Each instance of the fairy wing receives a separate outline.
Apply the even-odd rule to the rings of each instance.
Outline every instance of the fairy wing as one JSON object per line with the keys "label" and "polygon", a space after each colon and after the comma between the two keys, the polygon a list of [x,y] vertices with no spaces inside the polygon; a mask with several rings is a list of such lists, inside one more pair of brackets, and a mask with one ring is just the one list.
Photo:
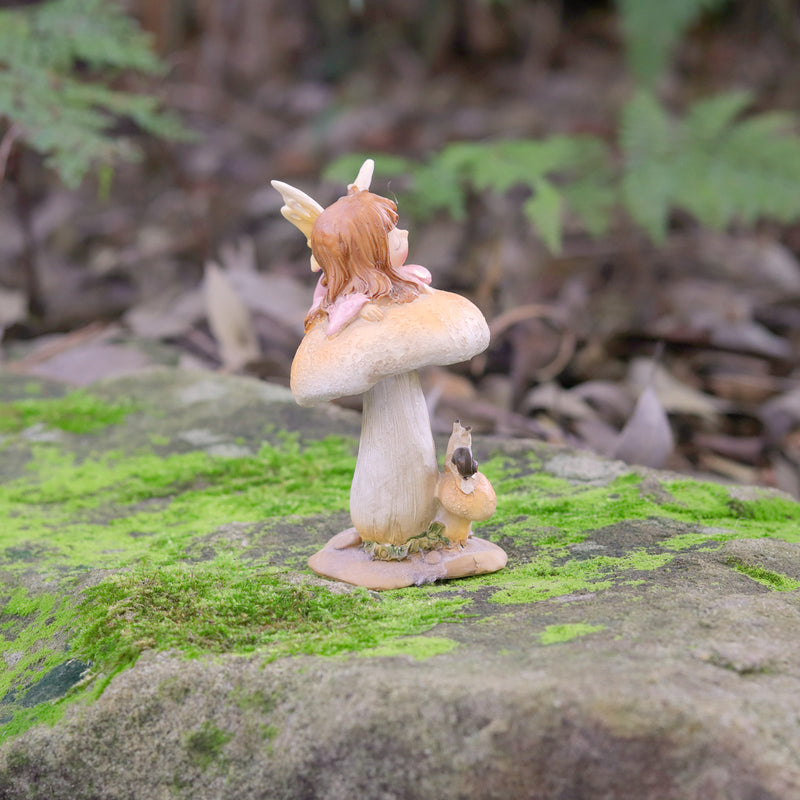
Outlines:
{"label": "fairy wing", "polygon": [[[282,215],[305,235],[309,246],[312,229],[315,221],[323,211],[323,207],[309,196],[297,188],[280,181],[272,180],[271,185],[283,196],[284,204],[281,209]],[[375,162],[371,159],[367,159],[361,167],[354,183],[349,188],[354,186],[360,190],[369,190]],[[313,271],[319,271],[319,266],[312,254],[311,265]]]}
{"label": "fairy wing", "polygon": [[307,239],[310,239],[313,224],[323,210],[322,206],[306,194],[297,188],[277,180],[272,180],[271,185],[282,195],[284,202],[281,212],[285,218],[303,232]]}

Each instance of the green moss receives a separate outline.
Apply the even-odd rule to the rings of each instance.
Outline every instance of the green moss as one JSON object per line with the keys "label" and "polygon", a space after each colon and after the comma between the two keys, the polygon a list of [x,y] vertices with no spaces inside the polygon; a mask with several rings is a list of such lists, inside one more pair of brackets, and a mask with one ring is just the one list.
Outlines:
{"label": "green moss", "polygon": [[574,623],[570,624],[564,624],[547,626],[540,635],[540,640],[542,644],[547,645],[566,642],[606,629],[604,625],[591,625],[583,623]]}
{"label": "green moss", "polygon": [[[664,485],[675,501],[658,505],[642,491],[638,474],[625,475],[606,486],[580,485],[537,471],[540,459],[533,453],[524,466],[501,456],[481,464],[499,494],[496,517],[476,528],[477,534],[509,544],[510,566],[497,574],[440,585],[375,594],[359,590],[335,595],[319,585],[299,582],[271,563],[303,565],[320,534],[308,531],[311,515],[346,511],[355,459],[354,442],[336,437],[301,445],[297,437],[285,436],[248,457],[224,458],[198,451],[155,456],[148,450],[73,456],[49,444],[24,445],[32,455],[24,472],[0,487],[0,549],[5,553],[7,574],[16,579],[34,563],[40,576],[53,579],[53,592],[8,591],[1,623],[0,652],[13,667],[0,673],[2,691],[19,690],[71,656],[93,661],[94,672],[109,676],[133,662],[145,648],[175,648],[190,656],[212,653],[260,653],[266,660],[295,653],[430,657],[457,646],[450,638],[420,636],[439,622],[456,619],[475,596],[497,603],[528,603],[577,592],[597,592],[619,587],[630,593],[644,572],[668,565],[677,549],[707,547],[730,539],[774,536],[790,541],[800,540],[800,506],[771,498],[747,502],[734,500],[726,487],[678,480]],[[664,539],[615,557],[588,558],[574,546],[604,527],[656,517],[676,520],[675,535],[663,524]],[[237,544],[230,555],[219,555],[214,538],[233,521],[247,525],[246,534],[282,529],[301,533],[297,540],[262,548],[254,556]],[[53,720],[61,714],[67,700],[15,712],[6,731],[19,732],[33,721]],[[83,575],[93,567],[117,572],[87,591],[80,606],[68,584],[70,575]],[[148,446],[167,447],[171,438],[152,434]],[[101,691],[104,681],[98,681],[78,697]]]}
{"label": "green moss", "polygon": [[[301,447],[295,439],[288,439],[279,446],[263,445],[254,457],[224,458],[197,451],[161,457],[143,452],[125,455],[113,452],[80,460],[47,445],[36,446],[26,475],[0,486],[0,511],[5,511],[6,522],[0,531],[0,548],[7,550],[21,547],[62,567],[95,564],[110,568],[129,566],[145,556],[159,563],[183,558],[185,545],[192,539],[230,521],[252,522],[299,513],[310,514],[347,509],[354,460],[352,443],[337,436]],[[25,569],[24,553],[10,566]]]}
{"label": "green moss", "polygon": [[576,593],[597,592],[620,586],[635,585],[635,577],[638,573],[655,570],[669,563],[675,557],[669,553],[652,553],[645,550],[636,550],[622,557],[599,556],[587,559],[576,559],[569,556],[569,550],[562,548],[544,548],[541,553],[526,563],[516,566],[510,566],[499,572],[431,587],[428,591],[439,592],[468,591],[487,586],[495,590],[489,597],[490,602],[505,604],[527,604]]}
{"label": "green moss", "polygon": [[[160,456],[148,452],[110,453],[80,460],[48,445],[37,445],[25,475],[0,487],[0,507],[7,521],[0,533],[0,548],[6,549],[14,565],[23,568],[32,557],[41,563],[43,557],[61,566],[99,564],[112,568],[130,565],[145,556],[157,561],[179,560],[189,541],[231,520],[247,523],[299,513],[306,515],[346,509],[354,461],[353,442],[334,437],[302,447],[291,437],[274,446],[264,445],[254,457],[220,458],[201,451]],[[742,504],[734,508],[725,487],[676,481],[668,485],[677,502],[659,507],[641,494],[638,475],[626,475],[606,487],[578,486],[544,474],[503,477],[507,459],[494,458],[484,468],[498,489],[498,512],[490,522],[476,526],[476,531],[496,531],[519,547],[556,549],[580,542],[595,529],[627,520],[644,519],[657,514],[681,521],[697,530],[664,540],[663,548],[670,550],[749,536],[776,535],[791,541],[800,536],[800,506],[778,500],[778,513],[766,513],[772,499],[745,505],[750,515],[742,518]]]}
{"label": "green moss", "polygon": [[728,558],[727,564],[741,574],[745,575],[755,581],[775,591],[792,591],[800,589],[800,582],[784,574],[775,572],[762,567],[748,564],[736,558]]}
{"label": "green moss", "polygon": [[[254,457],[225,459],[197,451],[161,457],[145,452],[78,458],[49,445],[32,445],[33,457],[23,475],[0,486],[0,549],[5,557],[6,582],[36,566],[38,574],[53,581],[53,593],[15,589],[2,596],[0,653],[7,665],[0,673],[0,698],[8,697],[0,737],[13,735],[44,718],[39,710],[20,710],[18,701],[26,687],[64,661],[72,633],[96,626],[99,606],[76,609],[76,591],[70,588],[70,574],[83,575],[92,566],[112,570],[144,564],[128,587],[134,596],[149,601],[138,610],[157,614],[159,594],[146,579],[147,570],[163,574],[161,602],[178,583],[187,597],[193,590],[184,573],[188,545],[227,523],[290,519],[293,511],[324,512],[346,509],[354,461],[354,444],[337,436],[301,447],[296,437],[285,437],[275,447],[264,445]],[[292,651],[336,652],[359,646],[360,638],[351,632],[332,644],[336,631],[311,631],[304,646],[301,634],[291,637],[289,620],[282,631],[257,630],[256,641],[247,643],[244,620],[236,621],[236,602],[247,607],[277,599],[250,593],[237,577],[243,575],[240,563],[230,559],[197,567],[200,583],[194,587],[194,597],[201,597],[210,615],[205,629],[197,619],[184,639],[169,636],[166,617],[151,633],[143,622],[135,640],[121,633],[117,645],[109,646],[109,635],[97,644],[106,647],[107,665],[130,663],[150,639],[165,646],[185,646],[190,655],[201,652],[200,642],[217,639],[217,649],[239,652],[263,645],[274,655]],[[435,623],[451,606],[435,605],[437,610],[422,610],[399,627],[397,634],[413,633]],[[356,611],[331,596],[327,601],[332,613],[337,603],[343,617]],[[368,647],[395,633],[389,624],[383,632],[365,640]],[[246,574],[253,575],[266,568],[263,561]],[[53,705],[53,719],[59,715],[60,704]],[[308,558],[307,548],[297,559]]]}
{"label": "green moss", "polygon": [[481,464],[481,469],[493,483],[498,495],[498,510],[490,521],[475,526],[476,531],[500,531],[519,545],[558,547],[581,542],[592,531],[622,522],[660,517],[682,522],[696,530],[678,537],[671,537],[662,544],[667,549],[681,549],[712,541],[721,542],[733,539],[773,537],[800,543],[800,505],[784,498],[769,496],[753,501],[734,500],[727,486],[684,480],[665,482],[664,489],[675,501],[658,504],[641,489],[641,476],[635,473],[625,474],[604,487],[572,482],[538,471],[509,476],[510,459],[505,456],[496,456]]}
{"label": "green moss", "polygon": [[267,724],[262,726],[261,726],[260,730],[262,737],[265,741],[270,741],[279,735],[280,731],[276,726]]}
{"label": "green moss", "polygon": [[673,559],[672,554],[654,554],[641,550],[617,558],[602,556],[590,559],[559,559],[557,553],[544,554],[525,565],[498,573],[491,581],[492,575],[472,580],[492,585],[496,590],[489,598],[491,602],[510,604],[530,603],[575,593],[604,591],[614,586],[627,583],[635,573],[658,569]]}
{"label": "green moss", "polygon": [[188,734],[185,738],[185,745],[191,761],[202,770],[206,770],[213,762],[221,758],[224,746],[232,738],[232,734],[222,730],[207,720],[199,729]]}
{"label": "green moss", "polygon": [[277,706],[278,699],[274,694],[265,692],[261,690],[247,691],[237,688],[232,694],[232,698],[238,707],[243,711],[258,711],[262,713],[271,713]]}
{"label": "green moss", "polygon": [[366,651],[361,652],[360,655],[366,657],[381,657],[410,656],[419,661],[425,660],[434,656],[449,652],[458,646],[458,642],[445,637],[423,636],[397,638]]}
{"label": "green moss", "polygon": [[20,677],[24,675],[28,684],[34,683],[65,660],[64,646],[74,613],[73,603],[67,598],[48,593],[31,594],[24,588],[19,588],[2,598],[0,615],[0,657],[5,663],[5,668],[0,671],[0,698],[7,698]]}
{"label": "green moss", "polygon": [[717,541],[739,538],[778,538],[791,542],[800,542],[800,504],[782,497],[765,494],[764,498],[746,501],[733,497],[729,487],[712,483],[686,481],[668,482],[664,487],[675,496],[677,502],[684,505],[679,508],[669,505],[659,507],[675,519],[684,519],[713,529],[706,538]]}
{"label": "green moss", "polygon": [[[109,677],[134,662],[144,649],[179,649],[190,657],[208,653],[248,653],[258,650],[268,659],[295,653],[327,655],[373,647],[392,637],[418,632],[454,614],[463,604],[464,600],[431,600],[421,595],[394,596],[385,600],[358,588],[346,594],[335,594],[321,586],[293,581],[287,572],[275,569],[245,568],[232,559],[192,565],[178,564],[159,567],[145,567],[112,576],[85,592],[78,634],[71,644],[75,653]],[[396,617],[397,606],[402,607],[402,618]]]}
{"label": "green moss", "polygon": [[[728,487],[716,484],[677,480],[664,483],[665,495],[672,500],[658,504],[641,487],[641,476],[631,472],[604,486],[571,482],[538,472],[508,476],[508,458],[501,456],[490,459],[481,466],[498,491],[498,511],[491,521],[475,526],[477,534],[505,542],[509,540],[526,555],[522,563],[512,561],[502,572],[461,583],[466,586],[492,586],[495,590],[489,600],[504,603],[529,603],[578,592],[599,592],[615,586],[635,585],[637,572],[654,570],[671,562],[675,551],[688,548],[710,548],[732,539],[774,537],[793,542],[800,541],[800,504],[771,495],[751,501],[734,500]],[[683,523],[673,529],[677,532],[654,543],[649,549],[637,549],[621,557],[572,558],[571,546],[582,542],[598,530],[626,522],[659,518]],[[669,527],[661,524],[662,531],[669,532]],[[440,587],[451,592],[453,587]]]}
{"label": "green moss", "polygon": [[122,422],[127,415],[136,409],[132,403],[107,403],[83,390],[78,390],[61,398],[47,399],[27,399],[0,404],[0,432],[17,432],[38,424],[72,433],[91,433]]}
{"label": "green moss", "polygon": [[63,718],[68,703],[71,698],[66,698],[53,703],[44,703],[32,708],[23,708],[14,712],[7,721],[0,722],[0,743],[14,738],[36,725],[54,725]]}

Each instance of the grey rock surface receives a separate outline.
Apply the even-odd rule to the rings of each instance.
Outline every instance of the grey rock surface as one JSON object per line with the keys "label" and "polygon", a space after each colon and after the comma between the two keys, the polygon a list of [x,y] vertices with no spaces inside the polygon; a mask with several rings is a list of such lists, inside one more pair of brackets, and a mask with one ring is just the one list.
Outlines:
{"label": "grey rock surface", "polygon": [[[417,589],[433,602],[443,596],[464,599],[463,613],[417,634],[334,656],[222,652],[188,659],[181,651],[147,649],[132,667],[117,674],[96,700],[68,704],[62,719],[9,736],[0,749],[0,796],[9,800],[185,798],[464,799],[537,798],[544,800],[797,800],[800,786],[800,507],[787,498],[757,489],[715,487],[535,443],[477,440],[480,461],[504,476],[497,482],[500,520],[483,524],[477,532],[507,548],[510,566],[495,576]],[[176,452],[204,451],[218,458],[236,458],[279,429],[298,431],[304,442],[329,434],[357,437],[358,417],[335,409],[298,409],[286,391],[242,379],[160,372],[94,386],[102,398],[133,397],[148,406],[94,439],[62,432],[59,442],[32,442],[25,430],[6,440],[4,453],[18,466],[0,471],[8,483],[41,447],[66,447],[84,458],[98,449],[126,453],[155,433]],[[186,546],[187,562],[227,551],[250,561],[287,565],[299,581],[313,581],[301,561],[348,523],[346,511],[252,522],[232,521],[197,533]],[[54,703],[66,689],[22,676],[3,701],[15,710],[25,695],[32,705]],[[23,581],[31,593],[52,579],[52,568],[31,557],[29,570],[14,572],[7,546],[3,571],[6,588]],[[78,682],[87,667],[69,660],[70,632],[59,632],[66,657],[55,677]],[[101,579],[103,562],[62,568],[83,587]],[[325,591],[349,593],[348,587],[332,584]],[[10,647],[2,653],[8,665],[15,657]]]}

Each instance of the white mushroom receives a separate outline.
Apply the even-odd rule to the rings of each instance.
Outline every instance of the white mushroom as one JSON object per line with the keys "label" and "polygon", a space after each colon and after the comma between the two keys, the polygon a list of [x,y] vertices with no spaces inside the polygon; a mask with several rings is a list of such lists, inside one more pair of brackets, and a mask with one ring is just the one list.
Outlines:
{"label": "white mushroom", "polygon": [[363,540],[399,545],[426,531],[435,514],[438,468],[427,408],[416,370],[427,365],[448,365],[469,359],[489,346],[489,329],[480,311],[464,297],[447,292],[430,290],[408,304],[378,303],[383,315],[377,323],[358,317],[333,337],[326,336],[326,323],[313,325],[302,341],[292,365],[291,388],[298,403],[306,406],[348,395],[364,394],[362,429],[358,458],[350,496],[351,519]]}

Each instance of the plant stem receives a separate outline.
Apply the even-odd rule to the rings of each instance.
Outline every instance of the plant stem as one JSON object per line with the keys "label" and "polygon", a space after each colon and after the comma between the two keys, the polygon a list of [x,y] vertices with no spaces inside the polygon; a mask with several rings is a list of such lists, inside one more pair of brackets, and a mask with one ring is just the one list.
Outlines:
{"label": "plant stem", "polygon": [[32,199],[27,184],[24,163],[24,153],[18,150],[10,155],[8,163],[8,172],[16,191],[16,212],[23,239],[23,250],[21,254],[29,313],[35,317],[43,316],[45,308],[42,296],[41,285],[38,277],[36,244],[33,228]]}

